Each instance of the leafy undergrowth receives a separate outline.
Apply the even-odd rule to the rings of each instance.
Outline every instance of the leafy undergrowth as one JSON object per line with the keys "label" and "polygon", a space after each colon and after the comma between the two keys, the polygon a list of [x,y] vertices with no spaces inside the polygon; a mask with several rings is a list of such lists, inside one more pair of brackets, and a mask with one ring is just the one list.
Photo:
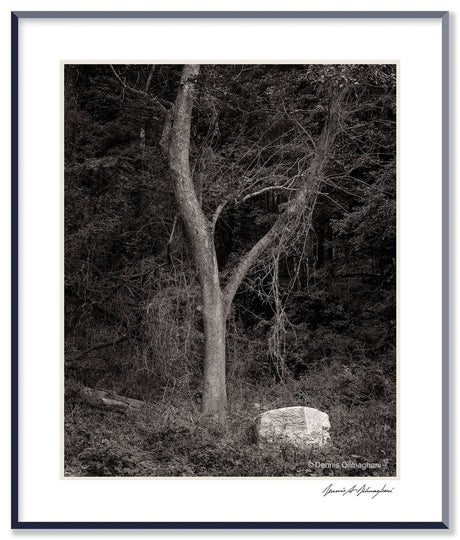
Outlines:
{"label": "leafy undergrowth", "polygon": [[[79,401],[74,397],[66,398],[65,447],[65,476],[115,477],[187,476],[272,477],[297,476],[396,476],[396,449],[395,402],[393,398],[382,400],[374,397],[347,403],[343,395],[322,393],[317,399],[299,399],[299,385],[292,384],[266,388],[234,388],[230,395],[231,407],[225,425],[200,417],[198,402],[177,399],[166,402],[149,403],[142,411],[125,414],[96,409]],[[302,451],[287,447],[261,448],[257,445],[252,428],[254,419],[260,411],[291,405],[315,406],[328,413],[331,421],[331,444],[326,447]],[[253,402],[256,394],[260,402]]]}

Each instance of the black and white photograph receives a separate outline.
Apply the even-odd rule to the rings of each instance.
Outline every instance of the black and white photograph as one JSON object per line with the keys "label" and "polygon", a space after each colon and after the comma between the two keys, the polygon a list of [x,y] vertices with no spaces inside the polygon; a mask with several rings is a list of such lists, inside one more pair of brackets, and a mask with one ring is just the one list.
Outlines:
{"label": "black and white photograph", "polygon": [[398,475],[397,434],[398,367],[397,348],[397,63],[363,63],[357,59],[355,63],[185,64],[107,63],[66,63],[62,65],[64,182],[64,382],[64,477],[114,477],[374,477],[393,478]]}

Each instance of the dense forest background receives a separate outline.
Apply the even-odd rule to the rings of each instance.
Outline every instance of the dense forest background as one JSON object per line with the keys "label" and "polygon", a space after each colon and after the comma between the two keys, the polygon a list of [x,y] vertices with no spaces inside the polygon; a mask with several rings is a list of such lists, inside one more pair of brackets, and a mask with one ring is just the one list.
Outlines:
{"label": "dense forest background", "polygon": [[[228,317],[226,349],[228,420],[225,424],[199,421],[203,373],[203,328],[200,290],[188,239],[177,207],[168,162],[161,143],[176,100],[182,65],[65,65],[65,459],[68,476],[178,476],[395,475],[396,462],[396,67],[392,65],[203,65],[198,78],[192,120],[190,155],[194,186],[205,215],[215,222],[214,238],[221,282],[225,284],[231,270],[286,209],[316,151],[334,91],[347,90],[340,109],[338,134],[327,156],[312,206],[290,218],[286,228],[250,269],[237,292]],[[293,405],[313,406],[330,414],[332,446],[303,455],[288,447],[276,452],[256,448],[250,431],[252,420],[262,410]],[[81,387],[97,388],[146,402],[141,412],[123,414],[95,407],[81,399]],[[313,468],[310,461],[384,464],[375,470],[353,467],[337,470]]]}

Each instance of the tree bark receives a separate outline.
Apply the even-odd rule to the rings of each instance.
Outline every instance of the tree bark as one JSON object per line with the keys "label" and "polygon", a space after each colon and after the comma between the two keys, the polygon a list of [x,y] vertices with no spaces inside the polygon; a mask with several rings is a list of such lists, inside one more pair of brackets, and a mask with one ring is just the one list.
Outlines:
{"label": "tree bark", "polygon": [[174,183],[176,200],[190,243],[200,283],[203,307],[202,311],[205,337],[204,366],[204,374],[202,398],[202,412],[218,416],[225,413],[227,403],[225,375],[225,320],[216,253],[212,232],[212,225],[206,217],[199,202],[193,182],[189,162],[191,121],[195,83],[199,70],[199,65],[185,65],[183,71],[179,89],[175,104],[170,132],[169,151],[169,163]]}

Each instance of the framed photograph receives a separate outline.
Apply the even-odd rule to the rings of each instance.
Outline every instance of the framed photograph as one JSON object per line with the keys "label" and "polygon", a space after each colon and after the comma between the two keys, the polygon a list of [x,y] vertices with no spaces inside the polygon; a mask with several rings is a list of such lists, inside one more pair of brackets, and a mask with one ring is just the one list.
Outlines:
{"label": "framed photograph", "polygon": [[19,529],[268,529],[449,528],[448,411],[449,328],[448,215],[448,12],[240,12],[12,12],[13,402],[12,527]]}

